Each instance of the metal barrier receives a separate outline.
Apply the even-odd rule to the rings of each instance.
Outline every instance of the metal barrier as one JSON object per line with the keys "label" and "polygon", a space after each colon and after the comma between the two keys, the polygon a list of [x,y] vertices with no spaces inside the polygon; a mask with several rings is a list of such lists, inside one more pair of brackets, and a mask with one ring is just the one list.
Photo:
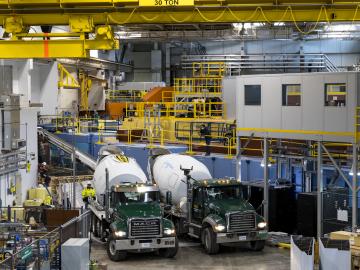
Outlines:
{"label": "metal barrier", "polygon": [[128,101],[132,102],[141,101],[147,92],[146,90],[106,90],[106,99],[109,101]]}
{"label": "metal barrier", "polygon": [[225,74],[226,70],[226,66],[224,62],[193,62],[192,65],[193,73],[193,77],[223,77]]}
{"label": "metal barrier", "polygon": [[0,269],[4,270],[25,269],[29,269],[40,270],[45,268],[50,269],[61,269],[61,245],[69,239],[72,238],[90,238],[91,220],[91,211],[88,210],[79,216],[75,218],[58,228],[48,233],[43,234],[34,241],[13,253],[10,251],[4,261],[0,261]]}
{"label": "metal barrier", "polygon": [[221,96],[222,90],[222,85],[223,77],[195,77],[193,78],[175,78],[174,82],[175,96],[183,95],[192,96],[200,95],[203,96]]}
{"label": "metal barrier", "polygon": [[[177,131],[173,130],[167,130],[161,129],[160,132],[155,132],[150,128],[148,129],[140,129],[147,131],[140,135],[135,134],[134,130],[128,129],[120,129],[120,131],[126,133],[127,137],[127,143],[132,144],[137,141],[138,142],[147,142],[147,148],[154,148],[156,143],[161,145],[168,144],[182,144],[187,146],[187,154],[194,154],[194,148],[205,147],[206,145],[204,137],[201,137],[198,132],[191,132],[187,135],[183,134],[180,138],[176,138]],[[211,136],[211,147],[216,148],[218,153],[224,153],[230,158],[234,157],[236,150],[236,137],[230,137],[226,135],[216,135],[214,132]],[[146,133],[146,136],[142,135]]]}
{"label": "metal barrier", "polygon": [[200,63],[219,62],[225,63],[227,71],[226,70],[227,75],[239,75],[242,70],[246,71],[251,69],[264,70],[275,70],[283,72],[291,72],[305,71],[317,71],[340,72],[339,68],[333,64],[326,54],[285,54],[258,54],[242,55],[238,54],[212,55],[183,55],[181,59],[182,67],[184,69],[193,69],[193,63],[196,62]]}
{"label": "metal barrier", "polygon": [[160,112],[160,117],[169,117],[192,118],[204,118],[215,117],[222,118],[223,114],[226,110],[224,102],[133,102],[135,103],[128,102],[126,105],[126,109],[125,113],[126,117],[145,117],[145,111],[156,112]]}
{"label": "metal barrier", "polygon": [[119,128],[122,122],[118,120],[109,120],[97,118],[82,117],[76,118],[78,117],[55,117],[55,126],[56,132],[62,132],[68,130],[74,130],[76,134],[92,132],[99,132],[100,129],[103,132],[108,132],[115,133]]}

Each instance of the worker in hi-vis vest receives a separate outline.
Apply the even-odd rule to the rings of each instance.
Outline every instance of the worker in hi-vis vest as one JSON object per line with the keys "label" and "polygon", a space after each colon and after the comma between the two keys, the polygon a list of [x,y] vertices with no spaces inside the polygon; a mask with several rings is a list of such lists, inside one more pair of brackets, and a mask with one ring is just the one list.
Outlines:
{"label": "worker in hi-vis vest", "polygon": [[82,190],[82,198],[85,204],[86,207],[86,209],[90,201],[89,199],[95,200],[96,196],[96,192],[94,188],[92,186],[90,182],[88,182],[87,187]]}

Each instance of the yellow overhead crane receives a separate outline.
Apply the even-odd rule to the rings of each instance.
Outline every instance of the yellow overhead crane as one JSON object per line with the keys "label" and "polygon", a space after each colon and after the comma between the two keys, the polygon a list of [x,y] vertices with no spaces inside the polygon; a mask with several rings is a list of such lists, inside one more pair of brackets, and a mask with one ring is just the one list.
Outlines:
{"label": "yellow overhead crane", "polygon": [[[293,1],[271,0],[0,0],[0,23],[10,38],[0,41],[0,58],[57,58],[88,57],[90,50],[110,50],[119,48],[119,42],[115,37],[112,25],[140,24],[217,23],[265,22],[269,23],[282,22],[293,22],[300,32],[302,30],[298,23],[307,22],[314,22],[314,30],[319,22],[351,21],[360,21],[359,1],[333,0],[297,0]],[[29,33],[30,26],[60,26],[69,26],[69,33]]]}

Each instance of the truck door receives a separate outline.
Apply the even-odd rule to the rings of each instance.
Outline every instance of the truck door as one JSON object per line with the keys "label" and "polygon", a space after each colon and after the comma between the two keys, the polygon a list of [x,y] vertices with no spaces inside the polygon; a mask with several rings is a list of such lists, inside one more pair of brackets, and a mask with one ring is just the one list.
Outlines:
{"label": "truck door", "polygon": [[201,224],[203,217],[203,192],[202,188],[195,188],[193,192],[193,199],[192,214],[193,222]]}

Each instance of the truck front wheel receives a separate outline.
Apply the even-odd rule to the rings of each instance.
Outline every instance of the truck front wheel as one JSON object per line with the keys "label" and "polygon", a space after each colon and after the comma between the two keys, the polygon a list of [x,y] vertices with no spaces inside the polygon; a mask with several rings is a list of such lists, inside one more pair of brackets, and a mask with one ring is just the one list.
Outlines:
{"label": "truck front wheel", "polygon": [[211,227],[206,227],[202,232],[202,240],[205,250],[207,254],[215,254],[219,252],[219,244],[216,243],[216,235],[212,229]]}
{"label": "truck front wheel", "polygon": [[113,261],[120,261],[125,260],[127,256],[127,252],[125,251],[116,250],[116,243],[114,239],[110,236],[108,240],[107,247],[107,251],[109,258]]}
{"label": "truck front wheel", "polygon": [[257,241],[253,241],[249,242],[249,248],[253,251],[260,251],[264,249],[265,245],[265,240],[259,240]]}
{"label": "truck front wheel", "polygon": [[175,257],[176,253],[177,255],[178,249],[178,240],[176,236],[175,238],[175,247],[171,248],[165,248],[159,249],[159,255],[165,258],[171,258]]}

